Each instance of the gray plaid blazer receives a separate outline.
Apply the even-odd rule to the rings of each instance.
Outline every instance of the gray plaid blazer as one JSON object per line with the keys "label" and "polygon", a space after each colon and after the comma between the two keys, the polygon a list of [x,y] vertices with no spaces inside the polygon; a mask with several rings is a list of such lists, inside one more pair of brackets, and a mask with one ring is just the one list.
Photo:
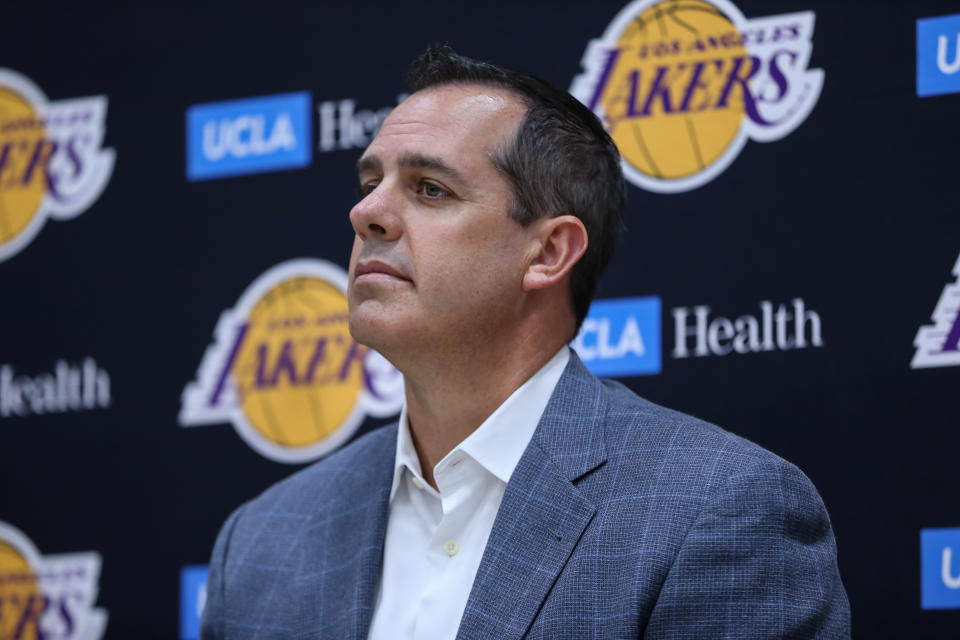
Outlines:
{"label": "gray plaid blazer", "polygon": [[[826,510],[812,483],[794,466],[755,445],[717,427],[647,402],[616,382],[597,380],[573,354],[531,441],[510,480],[477,573],[459,629],[457,639],[578,639],[849,638],[849,604],[837,569],[835,541]],[[202,639],[366,639],[381,567],[396,441],[395,425],[372,432],[336,453],[281,482],[235,511],[224,524],[212,552]]]}

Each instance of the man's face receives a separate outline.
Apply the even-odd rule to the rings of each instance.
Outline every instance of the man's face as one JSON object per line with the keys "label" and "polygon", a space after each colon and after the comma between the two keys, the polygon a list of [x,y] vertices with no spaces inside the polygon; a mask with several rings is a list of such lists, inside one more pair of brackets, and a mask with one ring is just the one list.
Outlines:
{"label": "man's face", "polygon": [[525,111],[525,106],[508,92],[472,85],[449,85],[418,92],[399,105],[386,120],[358,164],[362,198],[349,213],[356,235],[350,262],[349,283],[350,325],[354,338],[387,354],[401,355],[399,349],[466,348],[491,338],[509,324],[519,309],[522,276],[530,247],[527,231],[507,215],[512,196],[511,186],[491,163],[490,154],[510,142]]}

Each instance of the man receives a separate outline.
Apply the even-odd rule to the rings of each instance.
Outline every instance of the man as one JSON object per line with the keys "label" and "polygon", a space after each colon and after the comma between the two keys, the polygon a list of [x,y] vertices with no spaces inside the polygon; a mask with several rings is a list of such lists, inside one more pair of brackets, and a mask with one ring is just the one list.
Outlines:
{"label": "man", "polygon": [[406,403],[398,425],[380,429],[273,487],[235,512],[225,524],[213,551],[203,638],[849,638],[849,608],[836,566],[835,544],[827,514],[811,482],[791,464],[713,425],[649,404],[618,383],[597,381],[566,346],[586,314],[599,273],[608,261],[621,223],[624,190],[616,148],[595,117],[571,97],[531,77],[464,58],[443,47],[428,50],[411,68],[412,95],[392,112],[358,163],[362,198],[349,214],[356,235],[349,276],[350,327],[356,340],[382,352],[405,376]]}

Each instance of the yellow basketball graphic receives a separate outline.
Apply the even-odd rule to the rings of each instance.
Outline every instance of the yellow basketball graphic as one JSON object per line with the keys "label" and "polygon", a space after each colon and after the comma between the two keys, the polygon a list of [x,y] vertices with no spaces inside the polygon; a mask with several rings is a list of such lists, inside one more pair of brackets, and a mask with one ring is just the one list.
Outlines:
{"label": "yellow basketball graphic", "polygon": [[0,68],[0,261],[10,258],[30,244],[49,219],[67,220],[82,214],[98,199],[111,176],[115,158],[114,150],[101,147],[106,130],[107,97],[102,95],[51,101],[30,79],[11,69]]}
{"label": "yellow basketball graphic", "polygon": [[661,179],[679,179],[698,173],[715,162],[734,140],[743,120],[743,93],[732,87],[722,105],[718,105],[723,87],[722,77],[729,75],[738,57],[750,63],[733,23],[710,3],[699,0],[665,1],[647,9],[628,25],[619,38],[620,54],[612,71],[607,91],[601,98],[611,133],[623,157],[639,172]]}
{"label": "yellow basketball graphic", "polygon": [[326,439],[342,425],[354,410],[364,383],[363,360],[365,348],[355,343],[349,333],[347,299],[339,288],[319,278],[303,276],[284,281],[273,288],[256,303],[249,315],[246,334],[231,371],[244,414],[252,427],[265,438],[283,447],[304,447]]}
{"label": "yellow basketball graphic", "polygon": [[383,418],[397,414],[403,403],[404,391],[402,374],[375,351],[357,343],[348,332],[347,273],[341,266],[315,258],[297,258],[275,265],[256,278],[241,295],[236,305],[222,313],[214,333],[215,339],[200,362],[196,380],[185,385],[178,422],[185,427],[232,423],[239,436],[262,455],[278,462],[295,464],[313,461],[347,443],[367,416]]}
{"label": "yellow basketball graphic", "polygon": [[7,88],[0,87],[0,244],[6,243],[23,231],[38,210],[46,192],[45,178],[46,160],[53,148],[45,138],[45,129],[41,120],[30,103],[21,96]]}
{"label": "yellow basketball graphic", "polygon": [[676,193],[698,188],[717,177],[730,166],[748,141],[771,142],[790,134],[804,121],[819,99],[825,73],[819,69],[809,69],[815,14],[810,10],[753,19],[745,17],[731,0],[632,0],[613,18],[601,37],[590,41],[582,59],[583,72],[575,77],[569,90],[602,120],[621,152],[624,177],[638,187],[661,193]]}
{"label": "yellow basketball graphic", "polygon": [[27,560],[12,546],[0,539],[0,602],[4,605],[7,615],[0,615],[0,639],[13,638],[15,632],[19,632],[18,640],[38,640],[36,625],[27,625],[19,630],[20,619],[26,607],[34,607],[37,612],[43,608],[43,597],[37,581],[36,573]]}

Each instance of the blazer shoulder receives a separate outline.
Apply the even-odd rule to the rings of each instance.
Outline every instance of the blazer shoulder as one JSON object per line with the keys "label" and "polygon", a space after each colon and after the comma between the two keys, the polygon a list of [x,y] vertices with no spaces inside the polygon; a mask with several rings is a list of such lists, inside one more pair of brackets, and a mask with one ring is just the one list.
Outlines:
{"label": "blazer shoulder", "polygon": [[[351,586],[360,580],[355,574],[366,566],[352,560],[372,548],[385,530],[386,508],[397,430],[391,425],[365,434],[340,450],[266,489],[262,494],[238,507],[222,527],[211,558],[206,610],[204,616],[202,638],[219,639],[237,629],[258,629],[262,623],[275,628],[270,637],[306,637],[294,630],[300,615],[307,611],[336,611],[324,620],[349,620],[349,604],[355,594]],[[330,588],[317,590],[324,576],[329,576]],[[346,637],[342,633],[332,632],[337,637]]]}
{"label": "blazer shoulder", "polygon": [[615,469],[623,487],[648,481],[651,471],[663,481],[703,494],[716,488],[715,481],[759,466],[776,468],[793,467],[786,461],[760,446],[707,421],[661,406],[643,398],[619,382],[595,377],[573,353],[535,435],[536,442],[572,479],[606,459],[608,470]]}
{"label": "blazer shoulder", "polygon": [[607,398],[606,428],[608,441],[614,450],[641,447],[647,450],[658,448],[674,457],[680,457],[689,462],[701,461],[705,464],[724,466],[727,474],[747,473],[753,470],[773,470],[790,475],[804,474],[791,463],[765,448],[712,423],[684,413],[664,407],[643,398],[619,382],[608,380],[600,380]]}

